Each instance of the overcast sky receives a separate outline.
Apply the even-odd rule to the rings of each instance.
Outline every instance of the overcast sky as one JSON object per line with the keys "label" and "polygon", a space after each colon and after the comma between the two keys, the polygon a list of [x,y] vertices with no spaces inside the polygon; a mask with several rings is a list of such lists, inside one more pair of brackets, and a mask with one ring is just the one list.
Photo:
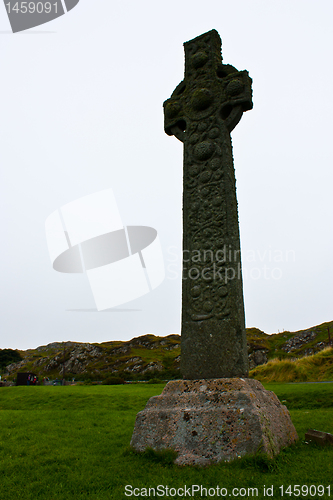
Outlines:
{"label": "overcast sky", "polygon": [[[332,25],[333,3],[329,0],[236,0],[130,1],[80,0],[79,4],[67,14],[49,23],[21,33],[12,34],[4,5],[0,7],[0,29],[2,89],[1,120],[1,275],[0,348],[32,348],[56,341],[97,342],[128,339],[147,333],[162,335],[180,333],[182,206],[182,143],[164,133],[162,104],[182,79],[184,70],[183,42],[215,28],[221,36],[223,61],[241,70],[247,69],[253,80],[253,110],[246,113],[232,134],[238,197],[247,327],[256,327],[268,333],[306,328],[332,319],[332,81]],[[45,236],[45,220],[54,211],[66,203],[107,188],[112,188],[124,225],[149,225],[159,232],[167,272],[164,282],[149,294],[114,309],[97,312],[86,276],[59,273],[52,269]]]}

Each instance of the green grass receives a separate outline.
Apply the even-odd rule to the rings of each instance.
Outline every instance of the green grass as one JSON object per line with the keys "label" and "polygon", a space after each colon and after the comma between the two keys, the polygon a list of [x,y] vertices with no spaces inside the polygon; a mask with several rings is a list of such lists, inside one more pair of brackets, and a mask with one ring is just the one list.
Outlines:
{"label": "green grass", "polygon": [[[133,384],[122,386],[11,387],[0,389],[0,500],[69,500],[84,499],[105,500],[131,498],[124,495],[125,484],[135,487],[155,487],[162,484],[177,488],[185,486],[202,485],[206,488],[219,486],[230,489],[258,487],[259,495],[255,498],[263,498],[263,486],[274,486],[274,498],[279,498],[279,485],[311,484],[328,486],[331,479],[331,493],[333,497],[333,447],[322,448],[314,444],[304,443],[304,434],[309,427],[333,433],[333,384],[271,384],[264,386],[275,392],[288,407],[300,439],[297,444],[285,450],[273,460],[260,456],[245,458],[231,463],[214,465],[204,469],[189,467],[180,468],[172,464],[173,455],[169,453],[156,454],[150,451],[141,456],[132,452],[129,445],[137,412],[144,408],[148,398],[161,392],[164,385]],[[177,496],[160,498],[183,498]]]}
{"label": "green grass", "polygon": [[276,393],[283,404],[287,406],[289,410],[300,409],[324,409],[333,408],[333,383],[291,383],[287,384],[271,383],[269,384],[264,384],[265,388]]}

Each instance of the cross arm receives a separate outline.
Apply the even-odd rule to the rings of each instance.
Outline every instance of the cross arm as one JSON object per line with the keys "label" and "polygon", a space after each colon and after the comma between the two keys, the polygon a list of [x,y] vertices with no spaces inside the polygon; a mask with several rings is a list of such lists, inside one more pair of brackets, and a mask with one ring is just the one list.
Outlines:
{"label": "cross arm", "polygon": [[217,119],[222,119],[229,133],[237,125],[244,111],[252,109],[252,91],[251,87],[252,81],[247,71],[239,71],[231,65],[222,63],[221,46],[221,39],[214,29],[192,40],[184,43],[185,53],[185,78],[176,88],[169,99],[164,102],[164,130],[169,135],[174,135],[184,143],[188,132],[191,128],[191,124],[201,121],[213,116]]}

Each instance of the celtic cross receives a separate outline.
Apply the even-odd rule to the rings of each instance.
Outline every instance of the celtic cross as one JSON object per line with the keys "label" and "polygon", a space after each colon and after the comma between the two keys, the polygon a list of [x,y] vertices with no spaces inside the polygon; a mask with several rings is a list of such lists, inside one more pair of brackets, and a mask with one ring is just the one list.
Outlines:
{"label": "celtic cross", "polygon": [[165,132],[176,137],[184,143],[183,210],[183,275],[182,298],[181,369],[184,379],[243,377],[248,376],[248,360],[245,327],[238,216],[235,179],[230,133],[240,120],[244,111],[252,109],[252,98],[251,81],[247,71],[237,71],[233,66],[222,64],[221,40],[217,31],[213,30],[184,44],[185,52],[185,78],[176,88],[169,99],[164,102]]}

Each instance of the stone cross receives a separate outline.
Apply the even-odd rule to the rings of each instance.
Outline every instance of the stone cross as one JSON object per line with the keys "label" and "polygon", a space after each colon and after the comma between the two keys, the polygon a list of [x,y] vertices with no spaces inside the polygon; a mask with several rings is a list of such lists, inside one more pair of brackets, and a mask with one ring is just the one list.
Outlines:
{"label": "stone cross", "polygon": [[184,143],[183,210],[183,274],[182,297],[181,364],[182,375],[186,379],[248,377],[248,361],[243,298],[238,217],[235,180],[230,133],[240,120],[244,111],[252,109],[251,81],[247,71],[238,71],[232,66],[222,64],[221,40],[217,31],[213,30],[185,43],[185,78],[176,88],[169,99],[164,102],[165,132],[176,137]]}
{"label": "stone cross", "polygon": [[237,203],[230,133],[240,119],[243,112],[252,108],[251,81],[246,71],[239,72],[231,66],[222,64],[221,41],[217,32],[213,30],[185,43],[185,78],[165,103],[165,132],[174,135],[184,143],[183,235],[183,286],[181,352],[181,369],[185,380],[169,381],[161,395],[150,398],[144,410],[137,414],[131,445],[138,453],[150,448],[156,451],[172,449],[177,453],[176,464],[204,466],[214,462],[228,461],[260,452],[272,457],[284,447],[296,441],[298,437],[287,409],[272,392],[266,391],[260,382],[248,378],[248,362],[244,315]]}

